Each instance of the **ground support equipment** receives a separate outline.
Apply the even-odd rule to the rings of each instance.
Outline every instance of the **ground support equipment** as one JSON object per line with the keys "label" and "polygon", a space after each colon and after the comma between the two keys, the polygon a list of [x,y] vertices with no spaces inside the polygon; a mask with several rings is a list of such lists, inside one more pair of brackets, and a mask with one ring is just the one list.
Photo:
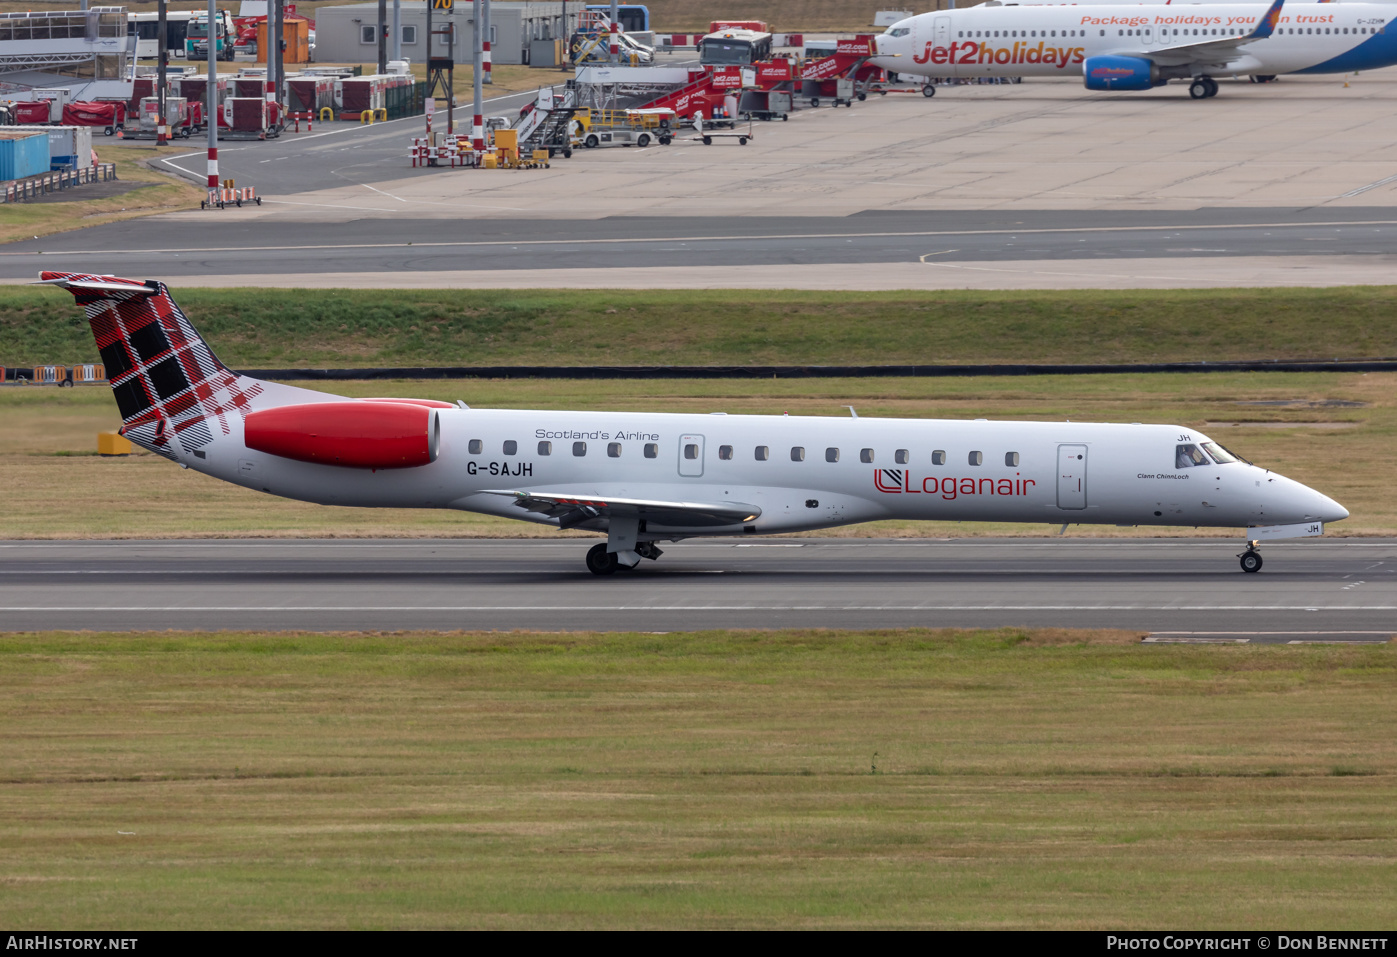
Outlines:
{"label": "ground support equipment", "polygon": [[235,206],[240,207],[246,202],[261,206],[261,198],[256,195],[255,188],[251,187],[236,188],[232,187],[221,187],[208,190],[207,199],[201,201],[201,209],[217,208],[222,209],[228,206]]}

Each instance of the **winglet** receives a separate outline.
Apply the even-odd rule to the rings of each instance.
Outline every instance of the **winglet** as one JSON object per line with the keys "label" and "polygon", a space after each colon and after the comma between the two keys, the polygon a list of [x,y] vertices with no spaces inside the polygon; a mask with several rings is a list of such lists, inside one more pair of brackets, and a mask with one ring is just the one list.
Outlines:
{"label": "winglet", "polygon": [[1284,2],[1284,0],[1276,0],[1261,19],[1257,26],[1247,39],[1262,39],[1271,36],[1274,32],[1278,23]]}

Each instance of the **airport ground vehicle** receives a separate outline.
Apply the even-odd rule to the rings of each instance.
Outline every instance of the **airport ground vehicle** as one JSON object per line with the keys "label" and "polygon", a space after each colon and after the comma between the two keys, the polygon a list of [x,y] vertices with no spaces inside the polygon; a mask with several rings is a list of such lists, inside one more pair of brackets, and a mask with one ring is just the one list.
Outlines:
{"label": "airport ground vehicle", "polygon": [[586,108],[576,108],[571,111],[569,122],[571,127],[570,142],[572,146],[580,146],[588,149],[615,146],[629,146],[646,147],[654,143],[667,146],[672,140],[673,110],[597,110]]}
{"label": "airport ground vehicle", "polygon": [[128,440],[183,467],[279,496],[322,504],[457,509],[519,519],[558,529],[585,529],[608,536],[587,554],[587,568],[602,576],[660,556],[659,542],[711,535],[751,536],[825,528],[887,518],[1242,528],[1249,546],[1241,557],[1244,572],[1260,570],[1259,541],[1323,534],[1323,525],[1349,516],[1341,505],[1314,489],[1244,461],[1190,427],[1144,424],[481,409],[433,400],[348,398],[236,374],[220,363],[161,282],[44,271],[39,283],[67,288],[87,312]]}
{"label": "airport ground vehicle", "polygon": [[[1215,76],[1249,76],[1261,81],[1286,73],[1344,73],[1397,64],[1397,33],[1385,29],[1395,9],[1390,4],[1357,2],[1306,4],[1276,0],[1264,9],[1259,3],[1152,6],[1009,6],[986,3],[971,8],[939,11],[905,19],[877,38],[877,52],[870,62],[906,77],[1082,76],[1087,89],[1097,91],[1143,91],[1177,80],[1187,81],[1193,99],[1207,99],[1219,92]],[[924,91],[929,97],[936,91],[930,85]]]}
{"label": "airport ground vehicle", "polygon": [[[206,59],[208,55],[209,30],[207,13],[200,13],[189,20],[184,48],[186,57],[198,60]],[[230,13],[220,9],[214,27],[215,57],[220,60],[231,61],[235,58],[236,31]]]}
{"label": "airport ground vehicle", "polygon": [[700,63],[706,66],[746,66],[771,57],[773,39],[771,34],[747,29],[734,28],[721,30],[703,37],[699,44]]}

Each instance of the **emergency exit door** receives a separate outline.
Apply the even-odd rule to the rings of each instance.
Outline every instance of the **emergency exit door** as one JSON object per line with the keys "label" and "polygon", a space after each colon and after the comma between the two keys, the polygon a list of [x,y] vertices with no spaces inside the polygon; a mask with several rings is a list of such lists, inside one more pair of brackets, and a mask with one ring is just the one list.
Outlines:
{"label": "emergency exit door", "polygon": [[681,476],[699,477],[703,475],[704,461],[704,436],[691,434],[680,436],[678,470]]}
{"label": "emergency exit door", "polygon": [[1084,445],[1060,445],[1058,449],[1058,467],[1057,500],[1058,507],[1062,509],[1082,509],[1086,508],[1087,480],[1087,458],[1088,448]]}

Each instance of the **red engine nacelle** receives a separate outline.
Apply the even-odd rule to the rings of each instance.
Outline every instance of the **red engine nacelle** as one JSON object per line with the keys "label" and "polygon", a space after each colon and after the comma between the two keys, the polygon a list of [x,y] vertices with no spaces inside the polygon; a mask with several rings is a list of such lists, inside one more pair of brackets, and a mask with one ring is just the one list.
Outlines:
{"label": "red engine nacelle", "polygon": [[246,447],[299,461],[353,468],[386,469],[418,467],[436,461],[440,446],[439,414],[435,409],[413,404],[353,401],[303,404],[262,410],[247,415],[244,425]]}

